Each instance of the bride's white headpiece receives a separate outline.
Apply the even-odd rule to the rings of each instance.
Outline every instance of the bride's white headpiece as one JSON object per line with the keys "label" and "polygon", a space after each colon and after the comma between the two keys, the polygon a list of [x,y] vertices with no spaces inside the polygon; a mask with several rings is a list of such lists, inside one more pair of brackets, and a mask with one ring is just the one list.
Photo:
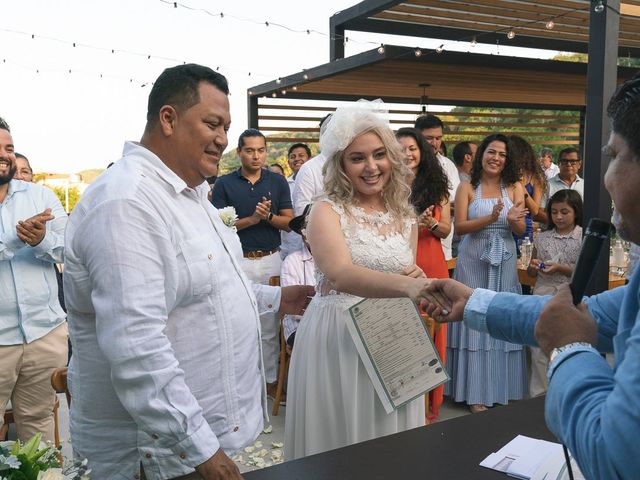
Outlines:
{"label": "bride's white headpiece", "polygon": [[339,106],[329,119],[322,125],[320,135],[320,150],[326,158],[330,158],[337,152],[344,150],[359,135],[377,127],[383,127],[390,128],[388,108],[380,99],[371,101],[360,99],[359,101]]}

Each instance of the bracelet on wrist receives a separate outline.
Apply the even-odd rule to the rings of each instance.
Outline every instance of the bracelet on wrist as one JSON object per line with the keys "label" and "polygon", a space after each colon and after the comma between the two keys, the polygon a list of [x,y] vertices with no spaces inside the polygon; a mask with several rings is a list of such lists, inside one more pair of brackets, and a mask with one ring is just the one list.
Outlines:
{"label": "bracelet on wrist", "polygon": [[430,231],[434,232],[438,227],[439,226],[439,222],[436,221],[435,223],[428,227]]}
{"label": "bracelet on wrist", "polygon": [[270,212],[267,219],[269,222],[272,221],[272,220],[274,216],[273,212]]}

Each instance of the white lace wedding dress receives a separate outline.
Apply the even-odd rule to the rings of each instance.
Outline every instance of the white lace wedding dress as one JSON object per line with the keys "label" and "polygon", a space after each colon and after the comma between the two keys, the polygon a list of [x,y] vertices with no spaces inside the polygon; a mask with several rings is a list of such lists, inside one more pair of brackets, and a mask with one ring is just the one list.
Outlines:
{"label": "white lace wedding dress", "polygon": [[[295,459],[424,425],[424,400],[420,398],[389,414],[385,412],[356,350],[345,323],[349,316],[348,308],[363,298],[335,291],[321,272],[316,272],[316,293],[300,323],[296,336],[289,373],[285,433],[285,460]],[[340,216],[341,228],[354,264],[380,271],[399,273],[414,261],[410,245],[411,219],[397,220],[388,213],[367,214],[358,207],[346,208],[325,199]]]}

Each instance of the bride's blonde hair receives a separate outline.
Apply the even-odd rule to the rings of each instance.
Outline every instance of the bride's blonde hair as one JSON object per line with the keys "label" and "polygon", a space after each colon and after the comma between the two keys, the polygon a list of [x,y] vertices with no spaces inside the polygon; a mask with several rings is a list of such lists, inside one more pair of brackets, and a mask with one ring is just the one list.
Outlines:
{"label": "bride's blonde hair", "polygon": [[344,152],[357,137],[370,132],[378,136],[385,147],[391,166],[390,177],[383,189],[382,196],[391,213],[404,217],[414,217],[415,213],[409,202],[411,189],[406,180],[411,177],[411,171],[406,165],[404,154],[385,116],[386,110],[383,103],[379,100],[372,102],[361,100],[353,104],[338,108],[321,129],[320,142],[321,152],[328,158],[323,168],[324,184],[324,191],[328,198],[344,205],[354,204],[355,191],[352,184],[345,172],[343,162]]}

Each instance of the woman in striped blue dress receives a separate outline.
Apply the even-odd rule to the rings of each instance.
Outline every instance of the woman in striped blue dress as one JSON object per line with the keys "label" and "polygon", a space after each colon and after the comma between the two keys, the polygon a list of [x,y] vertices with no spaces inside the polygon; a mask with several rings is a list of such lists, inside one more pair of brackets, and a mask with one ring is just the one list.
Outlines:
{"label": "woman in striped blue dress", "polygon": [[[521,235],[525,230],[524,188],[520,182],[515,160],[509,157],[509,141],[505,135],[495,134],[484,139],[477,151],[472,168],[470,182],[462,182],[457,192],[455,202],[455,233],[464,237],[460,245],[454,278],[473,288],[486,288],[496,291],[521,292],[517,271],[516,246],[512,234]],[[509,400],[517,400],[524,396],[527,386],[526,362],[523,347],[495,339],[487,334],[468,329],[463,323],[450,323],[447,342],[447,365],[452,378],[444,392],[458,402],[466,402],[474,413],[485,410],[496,403],[507,404]]]}

